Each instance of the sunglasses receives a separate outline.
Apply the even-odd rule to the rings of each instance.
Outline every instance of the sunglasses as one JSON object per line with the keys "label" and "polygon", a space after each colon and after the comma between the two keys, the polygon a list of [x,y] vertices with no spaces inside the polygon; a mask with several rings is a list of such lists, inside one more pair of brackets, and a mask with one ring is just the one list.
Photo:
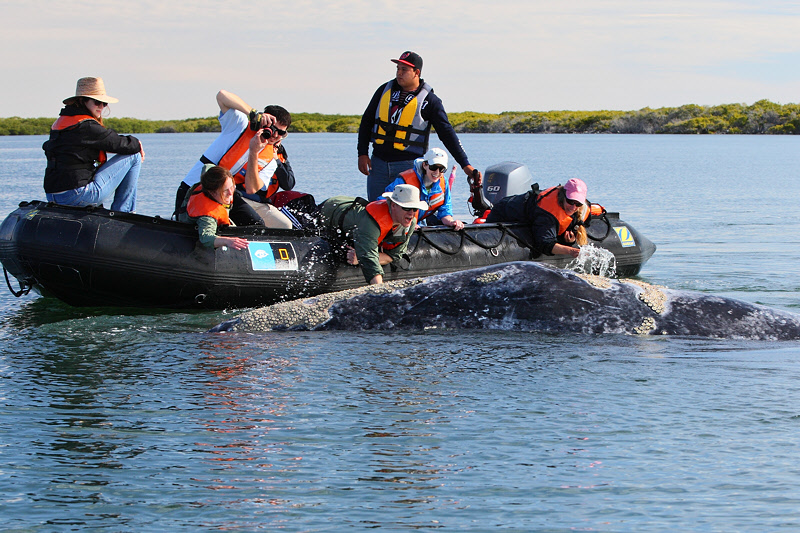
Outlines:
{"label": "sunglasses", "polygon": [[417,208],[409,207],[403,207],[398,205],[403,211],[408,212],[417,211]]}
{"label": "sunglasses", "polygon": [[107,104],[109,103],[99,101],[94,99],[90,99],[96,106],[103,107],[103,108],[109,105]]}
{"label": "sunglasses", "polygon": [[571,199],[567,199],[566,202],[570,205],[574,206],[575,207],[581,207],[583,204],[581,202],[574,200]]}
{"label": "sunglasses", "polygon": [[430,171],[435,172],[443,172],[445,171],[445,167],[441,165],[431,165],[433,166],[429,166]]}
{"label": "sunglasses", "polygon": [[263,129],[261,134],[261,138],[265,141],[271,138],[276,135],[283,137],[287,136],[287,131],[279,129],[275,126],[270,126],[272,127],[267,127]]}

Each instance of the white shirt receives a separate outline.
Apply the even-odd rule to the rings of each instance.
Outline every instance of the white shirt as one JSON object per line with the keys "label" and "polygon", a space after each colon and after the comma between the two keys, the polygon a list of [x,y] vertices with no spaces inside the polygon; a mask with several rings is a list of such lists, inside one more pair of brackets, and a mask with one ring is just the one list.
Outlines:
{"label": "white shirt", "polygon": [[[203,154],[212,161],[219,161],[225,153],[235,142],[245,129],[249,127],[249,116],[233,108],[229,108],[225,113],[220,112],[218,119],[221,126],[221,133]],[[199,159],[182,181],[190,186],[200,181],[200,174],[204,165]],[[258,173],[264,184],[262,191],[266,189],[267,184],[277,168],[277,160],[275,157]],[[242,158],[247,162],[247,152]],[[234,173],[240,169],[236,168],[231,171]]]}

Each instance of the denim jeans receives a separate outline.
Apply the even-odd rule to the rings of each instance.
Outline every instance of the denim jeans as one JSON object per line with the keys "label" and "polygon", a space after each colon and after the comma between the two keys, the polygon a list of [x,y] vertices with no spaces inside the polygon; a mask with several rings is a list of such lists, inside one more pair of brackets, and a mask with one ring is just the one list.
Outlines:
{"label": "denim jeans", "polygon": [[114,211],[129,212],[135,212],[136,202],[137,184],[141,165],[141,153],[127,155],[116,154],[103,164],[95,174],[93,181],[82,187],[54,194],[46,193],[47,200],[56,204],[82,207],[90,205],[98,206],[102,204],[104,200],[114,194],[110,209]]}
{"label": "denim jeans", "polygon": [[399,161],[387,162],[374,155],[371,158],[372,169],[367,179],[367,185],[368,199],[370,202],[379,198],[385,191],[387,186],[399,177],[400,173],[413,167],[414,159]]}

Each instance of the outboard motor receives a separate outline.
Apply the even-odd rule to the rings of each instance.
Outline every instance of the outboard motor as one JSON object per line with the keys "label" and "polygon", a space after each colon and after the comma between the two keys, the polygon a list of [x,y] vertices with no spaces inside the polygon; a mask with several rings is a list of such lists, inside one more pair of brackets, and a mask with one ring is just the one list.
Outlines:
{"label": "outboard motor", "polygon": [[486,170],[483,179],[483,188],[486,198],[493,204],[508,196],[523,194],[531,190],[531,186],[533,183],[533,178],[531,173],[525,165],[507,161],[490,166]]}

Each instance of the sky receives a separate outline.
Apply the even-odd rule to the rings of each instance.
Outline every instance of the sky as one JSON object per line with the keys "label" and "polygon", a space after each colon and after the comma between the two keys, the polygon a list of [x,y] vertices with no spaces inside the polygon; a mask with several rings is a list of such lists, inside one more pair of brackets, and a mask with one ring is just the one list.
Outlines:
{"label": "sky", "polygon": [[78,77],[102,76],[108,93],[121,101],[111,106],[111,116],[150,119],[177,119],[214,116],[218,111],[215,98],[218,89],[229,89],[255,108],[277,103],[294,112],[361,115],[376,88],[394,76],[395,66],[390,60],[411,49],[424,59],[422,76],[435,90],[449,112],[462,111],[633,110],[694,104],[752,103],[763,98],[782,104],[800,102],[800,2],[777,0],[488,0],[389,1],[385,0],[293,0],[286,2],[223,0],[105,0],[0,0],[0,117],[56,117],[63,99],[73,95]]}

